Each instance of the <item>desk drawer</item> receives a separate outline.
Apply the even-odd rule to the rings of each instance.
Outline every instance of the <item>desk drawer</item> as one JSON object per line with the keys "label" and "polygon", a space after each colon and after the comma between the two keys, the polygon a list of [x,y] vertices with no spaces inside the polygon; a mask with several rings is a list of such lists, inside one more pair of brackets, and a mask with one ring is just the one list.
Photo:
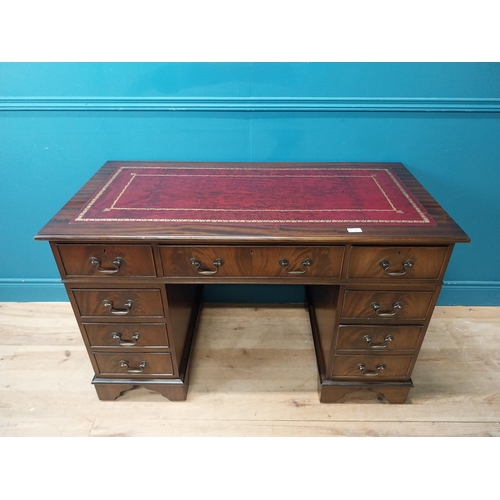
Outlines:
{"label": "desk drawer", "polygon": [[161,348],[169,348],[169,342],[166,329],[166,325],[162,323],[83,323],[89,342],[92,347],[109,347],[126,349],[130,347],[138,347],[146,348],[150,347]]}
{"label": "desk drawer", "polygon": [[411,365],[413,360],[413,356],[382,356],[360,355],[336,355],[334,358],[334,363],[332,376],[336,378],[346,378],[366,381],[384,379],[408,379],[411,374]]}
{"label": "desk drawer", "polygon": [[289,246],[267,247],[195,246],[160,246],[160,252],[164,276],[169,277],[269,277],[339,277],[341,270],[344,252],[344,246],[324,247],[305,247]]}
{"label": "desk drawer", "polygon": [[343,306],[341,315],[342,319],[373,320],[378,320],[390,322],[400,322],[403,320],[419,320],[424,321],[428,316],[434,296],[434,292],[426,291],[395,291],[381,290],[359,291],[351,291],[347,290],[345,293]]}
{"label": "desk drawer", "polygon": [[159,289],[72,289],[71,291],[75,299],[79,312],[82,317],[114,317],[118,318],[127,317],[163,317],[164,313],[161,292]]}
{"label": "desk drawer", "polygon": [[424,333],[424,328],[419,326],[409,326],[353,325],[353,326],[341,325],[339,329],[336,348],[337,351],[344,350],[360,350],[373,353],[382,351],[387,352],[401,350],[415,350],[419,344],[421,338]]}
{"label": "desk drawer", "polygon": [[83,277],[88,276],[105,278],[110,277],[156,277],[156,271],[152,249],[152,245],[122,245],[100,244],[58,244],[57,247],[66,276],[71,277]]}
{"label": "desk drawer", "polygon": [[340,276],[344,253],[344,246],[318,247],[281,246],[279,247],[256,247],[251,250],[252,254],[252,272],[254,277],[303,277],[306,279],[309,277],[325,277],[338,278]]}
{"label": "desk drawer", "polygon": [[208,277],[212,276],[219,277],[228,277],[251,276],[251,254],[249,249],[245,247],[219,246],[159,246],[164,276],[169,277]]}
{"label": "desk drawer", "polygon": [[173,365],[170,353],[134,353],[130,352],[124,353],[108,353],[92,352],[98,368],[99,375],[110,375],[137,378],[144,376],[173,376]]}
{"label": "desk drawer", "polygon": [[449,247],[386,247],[352,246],[347,273],[347,278],[405,279],[439,279],[444,269],[444,265]]}

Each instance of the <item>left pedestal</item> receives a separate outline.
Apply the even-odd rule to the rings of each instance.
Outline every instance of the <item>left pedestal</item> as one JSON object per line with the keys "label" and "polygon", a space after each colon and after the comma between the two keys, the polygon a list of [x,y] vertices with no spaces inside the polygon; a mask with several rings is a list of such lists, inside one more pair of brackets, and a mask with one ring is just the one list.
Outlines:
{"label": "left pedestal", "polygon": [[172,401],[181,401],[187,399],[189,363],[201,303],[202,285],[194,284],[167,284],[158,276],[154,262],[151,258],[153,251],[152,246],[145,245],[85,244],[61,244],[52,246],[66,289],[95,373],[92,383],[100,400],[113,400],[134,386],[143,386],[155,391]]}
{"label": "left pedestal", "polygon": [[100,400],[113,400],[134,386],[142,386],[158,392],[171,401],[181,401],[186,399],[188,389],[189,363],[201,302],[202,287],[198,285],[174,285],[145,283],[137,283],[133,289],[125,283],[112,288],[109,283],[95,283],[67,282],[66,286],[95,374],[92,382]]}

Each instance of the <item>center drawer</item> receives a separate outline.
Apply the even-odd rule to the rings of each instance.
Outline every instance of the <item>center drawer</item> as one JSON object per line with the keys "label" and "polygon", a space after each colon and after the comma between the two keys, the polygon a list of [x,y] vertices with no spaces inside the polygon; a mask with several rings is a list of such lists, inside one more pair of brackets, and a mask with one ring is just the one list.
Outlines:
{"label": "center drawer", "polygon": [[254,247],[246,246],[171,246],[159,245],[164,277],[173,277],[293,277],[297,278],[320,277],[340,277],[344,253],[344,246],[330,246],[312,247],[290,246]]}
{"label": "center drawer", "polygon": [[85,317],[114,317],[118,318],[125,317],[164,317],[164,311],[161,293],[160,289],[71,289],[77,305],[80,316]]}

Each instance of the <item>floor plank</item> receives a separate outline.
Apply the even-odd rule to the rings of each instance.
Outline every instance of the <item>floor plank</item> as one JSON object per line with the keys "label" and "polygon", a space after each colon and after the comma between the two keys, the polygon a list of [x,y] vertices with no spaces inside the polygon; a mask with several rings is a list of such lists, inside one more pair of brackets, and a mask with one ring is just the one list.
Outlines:
{"label": "floor plank", "polygon": [[307,312],[303,307],[241,307],[205,306],[201,316],[191,367],[191,382],[187,402],[170,402],[155,392],[139,387],[125,393],[115,402],[99,402],[90,383],[93,373],[69,303],[0,303],[0,435],[5,436],[380,436],[500,436],[500,308],[438,307],[433,317],[413,375],[414,386],[405,405],[381,404],[370,393],[350,397],[346,403],[326,405],[318,402],[315,358]]}

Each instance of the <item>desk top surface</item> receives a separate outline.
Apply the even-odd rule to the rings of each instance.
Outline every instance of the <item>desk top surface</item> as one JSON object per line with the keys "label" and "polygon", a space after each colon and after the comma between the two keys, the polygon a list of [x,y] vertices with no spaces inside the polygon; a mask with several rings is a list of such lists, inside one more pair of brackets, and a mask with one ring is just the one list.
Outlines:
{"label": "desk top surface", "polygon": [[404,243],[467,242],[468,237],[401,163],[251,163],[107,162],[37,235],[36,240],[123,240],[148,239],[174,243],[297,243],[324,244],[342,242],[399,242]]}

